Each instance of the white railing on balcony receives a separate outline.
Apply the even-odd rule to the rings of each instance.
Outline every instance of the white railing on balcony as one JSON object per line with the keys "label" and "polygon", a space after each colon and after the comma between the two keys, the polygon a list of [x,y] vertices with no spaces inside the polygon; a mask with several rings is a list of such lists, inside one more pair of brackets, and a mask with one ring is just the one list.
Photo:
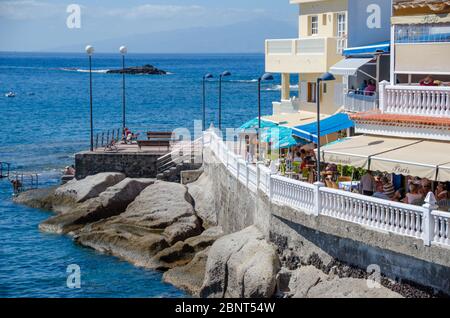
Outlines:
{"label": "white railing on balcony", "polygon": [[357,223],[383,230],[415,237],[422,238],[423,220],[423,208],[419,206],[415,206],[374,198],[368,200],[367,196],[346,192],[328,188],[320,188],[321,198],[321,209],[323,214],[348,221]]}
{"label": "white railing on balcony", "polygon": [[386,85],[386,83],[380,83],[380,110],[385,113],[426,116],[439,117],[450,117],[450,87],[434,86],[429,87],[425,86],[393,85]]}
{"label": "white railing on balcony", "polygon": [[435,202],[427,198],[425,206],[416,206],[384,200],[344,191],[324,187],[321,183],[311,184],[290,179],[279,175],[271,174],[270,170],[262,164],[255,165],[248,163],[229,149],[223,141],[213,130],[205,132],[205,148],[209,148],[235,178],[253,192],[261,191],[266,194],[271,202],[288,206],[299,211],[317,216],[322,215],[362,225],[374,229],[411,237],[423,240],[425,245],[436,244],[450,247],[449,229],[450,213],[436,210]]}
{"label": "white railing on balcony", "polygon": [[278,54],[286,55],[309,54],[321,54],[325,53],[326,45],[326,38],[307,38],[303,39],[282,39],[266,40],[267,50],[267,54],[272,55],[280,55]]}
{"label": "white railing on balcony", "polygon": [[313,211],[314,207],[314,185],[307,183],[289,179],[284,177],[274,175],[271,180],[272,184],[272,198],[277,202],[288,205],[295,208],[300,208],[304,211]]}
{"label": "white railing on balcony", "polygon": [[450,215],[447,213],[439,211],[433,211],[432,214],[432,220],[434,224],[434,234],[433,241],[443,244],[448,245],[450,245],[449,228]]}
{"label": "white railing on balcony", "polygon": [[360,92],[355,90],[351,90],[346,94],[344,94],[344,107],[346,111],[355,112],[364,112],[376,109],[378,108],[378,94],[370,95],[365,95],[364,92]]}

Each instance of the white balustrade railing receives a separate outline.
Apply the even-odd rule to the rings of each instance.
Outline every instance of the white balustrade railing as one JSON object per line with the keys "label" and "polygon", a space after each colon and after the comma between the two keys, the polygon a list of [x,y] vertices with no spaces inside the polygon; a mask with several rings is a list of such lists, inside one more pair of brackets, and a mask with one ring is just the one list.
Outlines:
{"label": "white balustrade railing", "polygon": [[314,185],[307,183],[289,179],[281,176],[274,175],[271,179],[272,185],[272,198],[277,202],[288,205],[295,208],[299,208],[305,210],[305,212],[311,211],[312,212],[314,208]]}
{"label": "white balustrade railing", "polygon": [[426,116],[439,117],[450,117],[450,87],[434,86],[418,86],[396,85],[388,85],[383,81],[380,85],[380,110],[385,113]]}
{"label": "white balustrade railing", "polygon": [[286,205],[308,214],[323,215],[359,224],[376,229],[412,237],[423,240],[426,246],[432,243],[450,246],[449,229],[450,213],[433,210],[437,207],[430,203],[423,206],[416,206],[385,200],[325,187],[321,184],[311,184],[272,174],[270,170],[262,164],[255,165],[248,163],[240,156],[229,150],[225,143],[214,132],[208,131],[205,135],[205,140],[211,141],[205,144],[234,176],[251,191],[255,192],[259,190],[267,194],[270,200],[276,203]]}
{"label": "white balustrade railing", "polygon": [[434,211],[431,213],[432,217],[432,223],[434,236],[432,237],[433,241],[439,243],[447,245],[450,245],[449,228],[450,214],[445,212],[439,211]]}
{"label": "white balustrade railing", "polygon": [[423,222],[423,208],[419,206],[414,206],[375,198],[371,198],[361,195],[329,188],[320,188],[321,204],[321,213],[329,216],[364,225],[399,234],[422,238]]}

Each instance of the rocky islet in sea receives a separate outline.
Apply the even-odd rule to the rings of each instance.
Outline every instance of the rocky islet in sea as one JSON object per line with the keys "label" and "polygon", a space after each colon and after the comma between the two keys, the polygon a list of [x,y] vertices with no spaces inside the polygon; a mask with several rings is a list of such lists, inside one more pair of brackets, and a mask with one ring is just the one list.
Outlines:
{"label": "rocky islet in sea", "polygon": [[117,69],[109,70],[105,73],[110,74],[119,74],[140,75],[165,75],[168,73],[165,71],[157,68],[152,65],[148,64],[147,64],[143,66],[132,67],[128,67],[123,69]]}

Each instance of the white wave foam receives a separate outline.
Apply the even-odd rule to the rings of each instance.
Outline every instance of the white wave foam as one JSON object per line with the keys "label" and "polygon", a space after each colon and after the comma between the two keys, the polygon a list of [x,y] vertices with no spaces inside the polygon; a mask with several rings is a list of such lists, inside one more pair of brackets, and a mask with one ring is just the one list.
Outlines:
{"label": "white wave foam", "polygon": [[[282,87],[281,85],[274,85],[265,89],[267,91],[281,91]],[[290,85],[290,89],[292,90],[296,90],[300,87],[297,85]]]}
{"label": "white wave foam", "polygon": [[[84,69],[70,68],[61,68],[60,70],[64,71],[73,72],[77,72],[88,73],[89,71],[88,69]],[[104,74],[108,72],[110,70],[108,69],[102,69],[98,70],[92,70],[92,73],[100,73]]]}

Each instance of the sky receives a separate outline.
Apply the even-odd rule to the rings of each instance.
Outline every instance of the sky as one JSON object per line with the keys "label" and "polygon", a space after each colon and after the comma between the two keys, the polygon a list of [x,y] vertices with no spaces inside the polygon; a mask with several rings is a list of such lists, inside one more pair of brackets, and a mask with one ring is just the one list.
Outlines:
{"label": "sky", "polygon": [[[286,34],[291,35],[295,30],[296,18],[298,11],[297,7],[289,4],[289,0],[121,0],[73,0],[69,1],[59,0],[0,0],[0,51],[57,51],[61,48],[70,48],[83,43],[91,43],[141,34],[154,34],[160,32],[174,32],[196,28],[204,28],[221,30],[217,36],[227,36],[227,26],[238,25],[244,28],[246,23],[253,23],[257,22],[263,33],[266,25],[272,28],[279,22],[280,26],[286,29]],[[67,13],[68,5],[76,4],[80,9],[79,20],[77,14],[72,15],[73,11]],[[76,18],[70,20],[72,28],[67,27],[68,16]]]}

